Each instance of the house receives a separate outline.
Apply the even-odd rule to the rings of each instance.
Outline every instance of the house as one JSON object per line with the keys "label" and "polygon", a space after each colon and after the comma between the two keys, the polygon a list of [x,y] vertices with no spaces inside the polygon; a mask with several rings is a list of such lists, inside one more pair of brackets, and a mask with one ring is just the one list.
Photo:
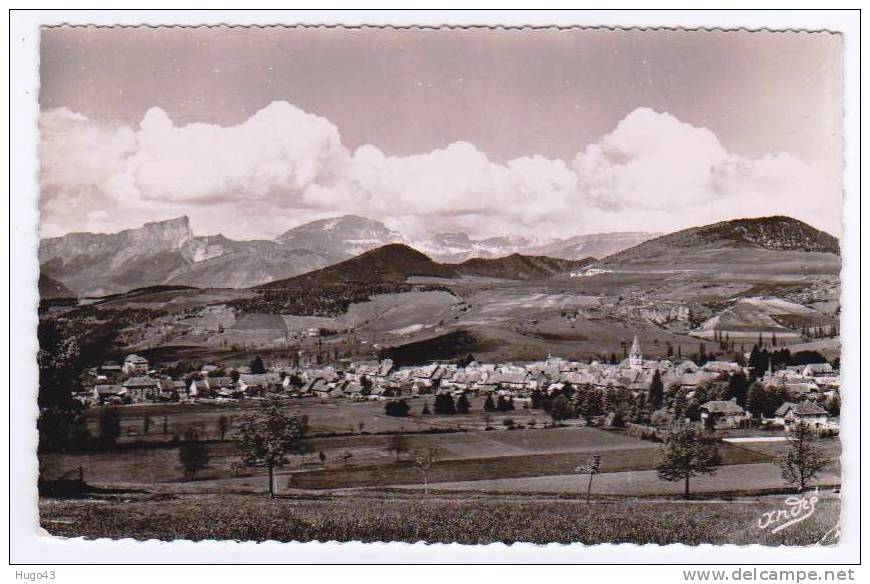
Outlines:
{"label": "house", "polygon": [[159,398],[161,393],[161,388],[156,380],[146,376],[135,376],[124,381],[123,386],[125,388],[127,398],[133,402],[153,401]]}
{"label": "house", "polygon": [[156,380],[158,385],[158,397],[162,400],[178,400],[181,394],[186,394],[185,387],[185,383],[182,381],[166,378]]}
{"label": "house", "polygon": [[433,377],[440,366],[436,363],[434,363],[429,365],[417,368],[412,374],[413,382],[417,383],[420,387],[431,388],[433,385]]}
{"label": "house", "polygon": [[124,401],[126,394],[126,390],[122,385],[112,384],[101,384],[94,386],[92,391],[93,397],[93,401],[96,403],[121,403]]}
{"label": "house", "polygon": [[128,375],[138,375],[147,374],[149,367],[149,362],[145,358],[135,354],[130,354],[125,358],[123,368],[124,373]]}
{"label": "house", "polygon": [[702,368],[705,371],[717,373],[727,373],[731,374],[743,372],[743,368],[739,363],[724,361],[707,361]]}
{"label": "house", "polygon": [[566,371],[558,375],[551,378],[554,379],[558,379],[559,382],[564,383],[569,383],[575,386],[588,385],[598,385],[601,377],[588,372]]}
{"label": "house", "polygon": [[820,393],[820,389],[814,381],[809,381],[805,382],[786,382],[780,385],[788,391],[790,397],[800,399],[806,399],[808,396]]}
{"label": "house", "polygon": [[673,379],[666,375],[662,380],[668,385],[675,385],[681,388],[685,388],[691,390],[706,382],[711,382],[716,380],[719,374],[711,372],[698,371],[693,373],[685,373]]}
{"label": "house", "polygon": [[495,386],[502,389],[521,390],[526,388],[528,373],[524,370],[516,371],[507,370],[509,371],[500,371],[490,376],[487,380],[487,385]]}
{"label": "house", "polygon": [[834,375],[834,371],[832,365],[829,363],[816,363],[812,364],[808,364],[803,368],[802,375],[805,377],[825,377]]}
{"label": "house", "polygon": [[731,428],[738,427],[747,417],[745,410],[736,403],[736,397],[729,400],[715,400],[709,401],[701,405],[699,409],[701,421],[706,427],[714,429]]}
{"label": "house", "polygon": [[215,376],[213,377],[206,377],[204,380],[205,385],[212,391],[227,390],[235,391],[236,385],[231,376]]}
{"label": "house", "polygon": [[318,397],[329,397],[329,392],[331,388],[327,381],[322,378],[317,378],[311,380],[303,386],[301,392],[304,394],[314,394]]}
{"label": "house", "polygon": [[208,385],[203,381],[192,380],[186,392],[186,397],[179,395],[181,400],[187,399],[194,400],[201,397],[206,397],[208,394]]}
{"label": "house", "polygon": [[200,373],[204,376],[208,376],[214,372],[220,370],[219,366],[212,364],[207,364],[202,366]]}
{"label": "house", "polygon": [[365,391],[360,383],[354,381],[350,381],[341,388],[345,396],[347,396],[356,401],[360,400],[365,399],[366,395],[370,393],[370,391]]}
{"label": "house", "polygon": [[252,374],[240,374],[238,385],[241,390],[250,395],[254,395],[275,389],[280,389],[282,381],[279,374],[275,373]]}
{"label": "house", "polygon": [[701,369],[693,361],[689,360],[683,360],[681,363],[677,364],[674,368],[676,372],[681,374],[686,373],[694,373],[699,371]]}
{"label": "house", "polygon": [[380,362],[376,375],[377,378],[382,380],[387,378],[394,369],[394,362],[390,359],[385,359]]}
{"label": "house", "polygon": [[828,426],[829,414],[824,408],[810,401],[804,401],[797,404],[789,402],[785,403],[776,410],[775,415],[776,425],[780,425],[787,431],[791,430],[795,425],[801,422],[806,423],[815,428],[822,428]]}

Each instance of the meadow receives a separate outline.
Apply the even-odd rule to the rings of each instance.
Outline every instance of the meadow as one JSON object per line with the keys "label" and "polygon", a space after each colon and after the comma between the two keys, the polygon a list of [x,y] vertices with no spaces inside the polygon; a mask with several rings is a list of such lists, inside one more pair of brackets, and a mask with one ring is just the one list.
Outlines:
{"label": "meadow", "polygon": [[[377,400],[355,402],[344,399],[321,399],[311,398],[287,401],[288,408],[294,415],[307,416],[310,436],[345,434],[373,434],[402,432],[453,431],[483,430],[487,427],[504,427],[505,419],[524,426],[542,427],[551,421],[544,411],[521,409],[505,412],[484,412],[485,397],[470,396],[471,412],[463,415],[425,415],[421,413],[425,404],[433,408],[433,395],[406,398],[412,408],[408,417],[393,417],[385,415],[385,402]],[[195,429],[201,439],[212,440],[219,438],[218,419],[224,417],[232,421],[245,412],[257,407],[257,401],[238,401],[222,403],[147,404],[117,408],[122,422],[118,444],[169,442],[191,429]],[[95,408],[86,412],[88,427],[92,434],[98,433],[99,409]],[[146,433],[146,416],[151,419]]]}
{"label": "meadow", "polygon": [[[783,481],[780,469],[776,464],[768,463],[747,463],[722,466],[715,475],[695,477],[691,481],[691,491],[694,495],[731,497],[783,492]],[[437,482],[429,486],[432,490],[440,492],[452,491],[475,492],[491,494],[508,493],[580,495],[585,494],[588,477],[574,474],[557,474],[548,476],[511,477],[455,482]],[[607,497],[678,497],[682,495],[684,485],[680,482],[662,482],[653,470],[634,469],[621,471],[607,470],[594,478],[593,495],[605,493]],[[813,481],[813,485],[827,488],[838,486],[840,482],[839,471],[827,468]],[[420,489],[420,485],[409,485],[403,488]]]}
{"label": "meadow", "polygon": [[390,541],[473,544],[529,542],[534,543],[578,543],[588,544],[628,542],[642,544],[751,544],[805,546],[832,539],[826,536],[838,522],[840,503],[831,495],[820,500],[814,514],[799,524],[775,534],[759,528],[757,522],[762,514],[783,504],[780,498],[739,501],[648,502],[594,501],[589,505],[577,500],[514,497],[422,497],[402,495],[268,499],[254,495],[119,496],[87,500],[41,500],[40,505],[41,525],[52,535],[68,537],[159,539],[277,541]]}
{"label": "meadow", "polygon": [[[659,445],[617,431],[578,426],[538,428],[482,430],[470,419],[465,430],[434,433],[412,431],[414,426],[403,420],[407,448],[398,455],[390,449],[391,434],[353,433],[313,436],[305,441],[305,451],[289,457],[288,464],[277,471],[277,490],[283,493],[420,486],[423,478],[413,464],[415,453],[437,448],[438,459],[429,471],[429,481],[450,490],[501,492],[577,492],[576,466],[585,462],[594,451],[601,454],[601,475],[596,479],[597,493],[612,495],[641,494],[651,496],[675,492],[673,486],[654,477]],[[48,476],[73,475],[81,468],[83,477],[89,484],[110,488],[119,486],[167,493],[243,491],[262,492],[266,487],[264,469],[239,466],[239,452],[232,439],[203,441],[209,462],[192,481],[185,480],[176,444],[164,442],[122,445],[110,450],[41,455]],[[712,479],[699,479],[699,485],[712,481],[704,490],[711,492],[739,491],[756,492],[780,491],[786,487],[773,463],[785,442],[743,444],[721,443],[719,447],[725,467]],[[833,460],[824,484],[837,485],[839,441],[835,438],[820,442]],[[371,403],[343,403],[340,410],[362,413]]]}

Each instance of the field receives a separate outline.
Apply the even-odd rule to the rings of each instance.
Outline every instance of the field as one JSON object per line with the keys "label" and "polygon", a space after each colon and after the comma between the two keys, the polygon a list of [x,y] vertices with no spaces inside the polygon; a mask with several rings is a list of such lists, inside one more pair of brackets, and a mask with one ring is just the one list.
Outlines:
{"label": "field", "polygon": [[[533,410],[483,414],[481,397],[471,400],[474,413],[454,416],[414,415],[405,419],[383,416],[383,402],[301,402],[295,413],[308,416],[311,432],[304,452],[290,457],[289,464],[279,470],[276,482],[279,493],[322,492],[351,489],[414,488],[421,484],[421,473],[412,464],[415,453],[437,448],[438,459],[429,472],[429,482],[451,491],[571,493],[578,491],[574,468],[586,461],[593,451],[601,454],[601,474],[596,480],[596,494],[618,496],[634,495],[655,496],[678,492],[679,485],[660,482],[654,474],[659,445],[617,432],[579,426],[545,427],[546,414]],[[122,408],[122,427],[137,431],[125,436],[127,441],[110,450],[43,455],[43,464],[48,477],[72,476],[80,470],[87,483],[103,488],[126,488],[165,493],[262,492],[266,487],[263,468],[240,468],[238,451],[231,440],[217,437],[216,420],[221,414],[231,419],[246,411],[240,406],[211,407],[195,405],[182,407],[150,406],[154,426],[148,436],[141,433],[143,407]],[[725,467],[716,477],[697,479],[700,491],[714,492],[727,491],[768,492],[786,488],[773,462],[785,446],[783,441],[719,445]],[[209,463],[192,482],[184,479],[179,460],[178,447],[173,438],[191,427],[200,429]],[[389,447],[390,435],[404,432],[408,447],[397,456]],[[834,462],[820,484],[836,486],[839,468]],[[821,443],[835,461],[839,454],[839,440],[830,438]],[[509,430],[503,422],[509,418],[525,428]],[[413,410],[418,411],[424,398],[413,399]],[[167,434],[162,434],[162,417],[166,416]]]}
{"label": "field", "polygon": [[[505,420],[512,419],[516,424],[542,426],[549,421],[549,416],[543,411],[518,409],[510,412],[493,412],[487,415],[483,411],[484,397],[470,397],[471,413],[459,416],[421,415],[424,404],[428,404],[431,411],[433,405],[432,395],[408,398],[411,409],[409,417],[400,418],[385,416],[383,401],[318,400],[314,398],[288,401],[289,410],[295,415],[307,416],[311,435],[332,434],[368,434],[403,431],[410,432],[472,430],[483,430],[486,426],[503,427]],[[217,420],[223,416],[231,420],[257,405],[257,402],[243,401],[218,404],[151,404],[120,408],[122,435],[118,443],[167,442],[193,427],[203,439],[210,440],[219,438]],[[93,434],[97,432],[97,409],[88,412],[88,427]],[[145,433],[145,415],[152,419],[149,431]],[[166,430],[164,434],[164,417]]]}
{"label": "field", "polygon": [[825,494],[812,516],[797,525],[774,534],[756,524],[763,513],[782,507],[782,498],[723,502],[625,502],[617,501],[584,503],[576,500],[512,497],[411,497],[402,495],[268,499],[250,495],[138,496],[134,494],[87,500],[42,500],[39,507],[43,527],[53,535],[73,537],[201,540],[206,539],[301,541],[391,541],[474,544],[501,542],[565,543],[580,542],[586,544],[631,542],[641,544],[718,544],[813,545],[821,542],[832,543],[830,532],[839,521],[839,499]]}
{"label": "field", "polygon": [[[760,493],[768,491],[776,492],[782,490],[782,477],[778,466],[770,463],[726,465],[713,476],[701,476],[691,480],[692,493],[715,494],[729,496]],[[560,475],[513,478],[436,483],[429,486],[436,491],[455,491],[493,493],[570,494],[585,494],[587,477],[579,477],[573,473]],[[606,472],[594,478],[594,492],[603,492],[610,496],[658,496],[665,495],[678,496],[682,494],[683,483],[669,483],[660,481],[653,470],[632,470],[619,472]],[[832,472],[826,472],[815,481],[820,486],[839,486],[839,475]],[[409,488],[420,489],[418,485]]]}

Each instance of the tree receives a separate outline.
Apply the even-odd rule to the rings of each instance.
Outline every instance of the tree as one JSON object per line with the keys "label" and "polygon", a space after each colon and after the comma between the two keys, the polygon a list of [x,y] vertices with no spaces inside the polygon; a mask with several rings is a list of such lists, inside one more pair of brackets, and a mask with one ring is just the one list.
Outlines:
{"label": "tree", "polygon": [[207,451],[204,446],[199,440],[199,436],[195,429],[188,429],[184,435],[184,442],[179,446],[178,455],[184,474],[186,480],[193,480],[198,472],[207,466],[209,458]]}
{"label": "tree", "polygon": [[78,379],[81,368],[80,349],[75,337],[63,329],[55,319],[48,319],[39,323],[37,332],[39,347],[37,354],[37,361],[39,372],[38,404],[41,408],[50,407],[70,408],[74,406],[72,395],[73,388],[79,383]]}
{"label": "tree", "polygon": [[792,428],[789,445],[786,451],[781,455],[777,461],[782,473],[783,478],[790,484],[795,485],[799,492],[803,492],[811,480],[826,466],[831,462],[829,456],[814,444],[816,438],[812,427],[804,422],[799,422]]}
{"label": "tree", "polygon": [[373,383],[369,377],[363,374],[360,379],[361,391],[361,395],[366,396],[370,395],[373,387]]}
{"label": "tree", "polygon": [[109,406],[101,409],[98,418],[98,431],[99,441],[102,446],[107,448],[113,446],[118,438],[121,434],[120,417],[118,410],[114,407]]}
{"label": "tree", "polygon": [[660,409],[663,403],[664,395],[664,388],[660,373],[658,369],[656,369],[653,375],[649,390],[650,398],[650,409],[653,411]]}
{"label": "tree", "polygon": [[765,387],[761,383],[756,381],[750,385],[746,400],[746,409],[757,417],[763,416],[768,417],[772,417],[780,406],[789,398],[788,391],[785,387],[777,386],[769,386]]}
{"label": "tree", "polygon": [[550,415],[553,421],[554,425],[558,425],[561,421],[570,417],[572,413],[571,404],[569,400],[563,395],[559,394],[553,401],[550,407]]}
{"label": "tree", "polygon": [[415,455],[414,465],[421,473],[423,477],[424,487],[424,495],[428,495],[428,485],[429,471],[437,460],[438,454],[438,448],[429,448],[424,452],[418,452],[416,456]]}
{"label": "tree", "polygon": [[712,475],[721,467],[722,461],[714,438],[698,430],[693,426],[688,426],[684,428],[674,430],[670,435],[661,452],[661,458],[657,468],[657,475],[662,480],[673,482],[684,480],[684,498],[688,499],[690,491],[690,478],[704,474]]}
{"label": "tree", "polygon": [[442,393],[435,396],[434,403],[434,410],[435,414],[444,415],[452,415],[457,413],[456,406],[452,395],[448,393]]}
{"label": "tree", "polygon": [[499,395],[496,404],[496,409],[501,412],[513,411],[515,408],[512,397],[506,397],[502,395]]}
{"label": "tree", "polygon": [[[603,402],[601,392],[593,388],[589,388],[579,397],[579,408],[587,422],[591,422],[592,418],[603,415]],[[568,402],[570,408],[571,402]],[[568,417],[573,413],[571,412]]]}
{"label": "tree", "polygon": [[746,398],[746,408],[753,416],[758,417],[762,416],[766,409],[767,395],[762,383],[755,381],[750,386]]}
{"label": "tree", "polygon": [[681,420],[686,417],[686,413],[688,408],[688,401],[687,392],[682,389],[678,390],[673,399],[672,408],[675,420]]}
{"label": "tree", "polygon": [[37,426],[39,434],[39,451],[63,451],[83,446],[89,441],[90,435],[82,409],[73,407],[67,408],[56,406],[42,409],[37,420]]}
{"label": "tree", "polygon": [[404,417],[408,415],[410,411],[410,406],[405,399],[400,399],[398,400],[391,400],[385,404],[385,414],[389,416],[398,417]]}
{"label": "tree", "polygon": [[225,415],[221,415],[216,422],[219,435],[221,440],[224,440],[226,435],[229,430],[231,424],[229,418]]}
{"label": "tree", "polygon": [[601,455],[597,452],[592,454],[585,464],[579,466],[574,469],[574,472],[581,474],[588,474],[589,478],[587,487],[586,500],[587,505],[589,504],[590,500],[592,484],[594,476],[600,472]]}
{"label": "tree", "polygon": [[747,402],[748,393],[750,386],[749,381],[742,372],[736,372],[730,376],[727,392],[725,399],[736,398],[737,404],[742,407],[746,406]]}
{"label": "tree", "polygon": [[484,403],[484,412],[492,412],[496,410],[496,405],[492,398],[492,393],[488,393]]}
{"label": "tree", "polygon": [[840,416],[841,404],[841,400],[838,394],[833,394],[830,398],[826,399],[825,408],[829,413],[832,416],[836,417]]}
{"label": "tree", "polygon": [[251,362],[249,366],[252,374],[263,374],[267,372],[263,360],[258,354]]}
{"label": "tree", "polygon": [[287,463],[287,454],[300,454],[304,452],[303,427],[298,418],[284,413],[281,409],[281,404],[276,398],[262,401],[258,410],[242,415],[236,425],[238,445],[241,452],[242,462],[247,466],[262,466],[268,468],[269,484],[269,496],[274,498],[274,469],[283,466]]}
{"label": "tree", "polygon": [[810,350],[811,351],[798,351],[792,356],[790,365],[802,365],[818,363],[827,363],[827,359],[819,352]]}
{"label": "tree", "polygon": [[616,428],[624,428],[626,424],[625,415],[621,409],[617,409],[614,413],[610,423],[611,427]]}
{"label": "tree", "polygon": [[465,414],[469,413],[470,409],[470,403],[466,395],[463,393],[458,399],[456,403],[456,412],[460,414]]}
{"label": "tree", "polygon": [[400,433],[390,436],[388,440],[386,450],[395,454],[395,461],[398,463],[401,454],[409,451],[410,445],[408,438],[401,432]]}
{"label": "tree", "polygon": [[698,357],[696,361],[698,365],[702,365],[707,362],[706,349],[705,343],[702,340],[699,345]]}
{"label": "tree", "polygon": [[530,394],[531,407],[534,409],[542,409],[544,402],[546,398],[543,392],[536,388]]}
{"label": "tree", "polygon": [[667,409],[660,409],[653,412],[650,416],[650,424],[653,426],[662,428],[672,426],[676,420],[675,416]]}

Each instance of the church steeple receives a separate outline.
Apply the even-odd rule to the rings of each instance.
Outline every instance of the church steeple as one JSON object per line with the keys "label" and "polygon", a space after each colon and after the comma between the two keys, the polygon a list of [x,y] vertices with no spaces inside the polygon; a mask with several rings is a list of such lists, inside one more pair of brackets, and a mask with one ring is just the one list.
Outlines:
{"label": "church steeple", "polygon": [[632,368],[642,368],[643,362],[643,358],[638,338],[635,334],[629,355],[629,363]]}

